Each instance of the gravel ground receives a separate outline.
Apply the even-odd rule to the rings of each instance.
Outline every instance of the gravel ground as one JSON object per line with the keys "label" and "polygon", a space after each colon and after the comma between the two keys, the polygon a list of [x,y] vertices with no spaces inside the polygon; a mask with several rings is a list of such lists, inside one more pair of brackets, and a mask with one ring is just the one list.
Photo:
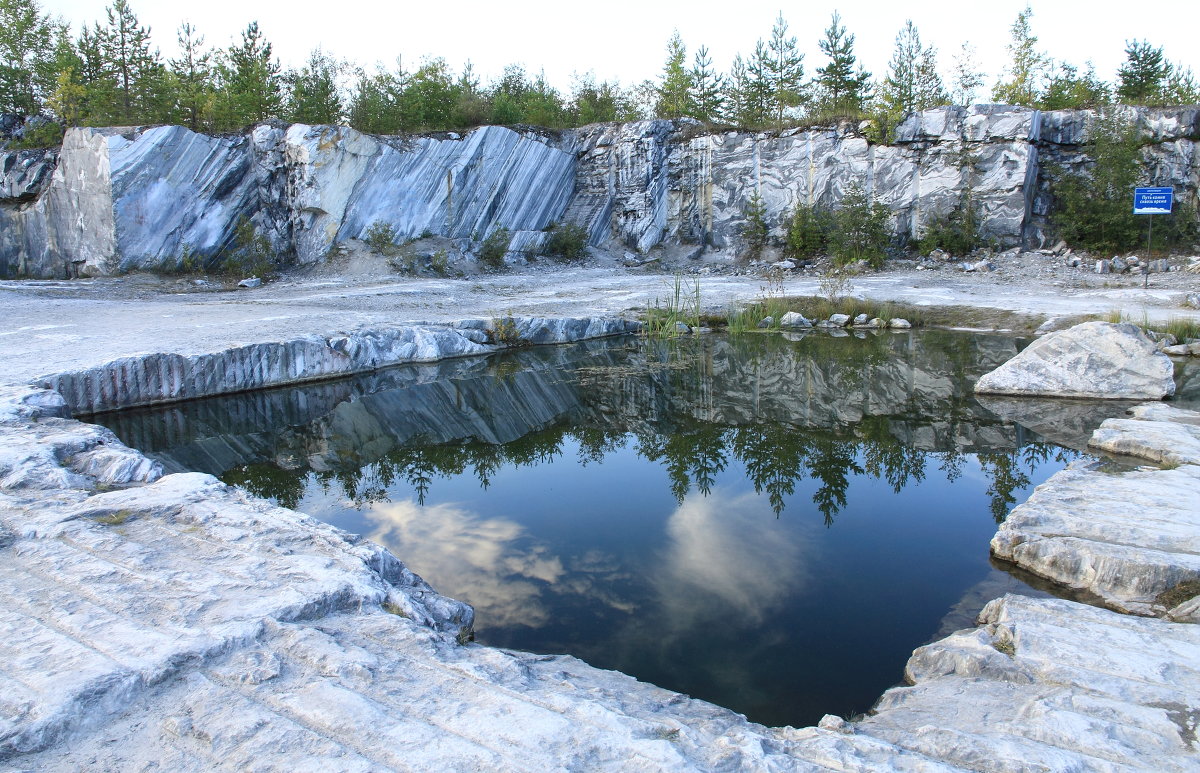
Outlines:
{"label": "gravel ground", "polygon": [[[718,260],[657,261],[646,268],[625,268],[609,257],[586,267],[534,264],[505,273],[448,278],[400,276],[381,259],[358,255],[318,268],[298,269],[258,289],[235,289],[232,283],[210,278],[133,275],[85,281],[0,281],[0,382],[26,381],[39,375],[103,363],[123,356],[154,351],[205,352],[253,342],[338,332],[367,326],[517,314],[555,316],[630,314],[672,294],[675,275],[698,283],[705,308],[717,312],[772,291],[797,296],[821,294],[820,274],[813,270],[786,270],[776,283],[766,277],[767,266],[741,266]],[[1066,257],[1036,253],[1006,253],[990,257],[994,271],[964,271],[956,261],[890,261],[887,270],[854,276],[849,294],[865,300],[1023,313],[1051,320],[1120,310],[1135,320],[1163,321],[1172,317],[1200,317],[1200,311],[1184,306],[1189,293],[1200,293],[1200,274],[1185,269],[1200,259],[1172,258],[1180,270],[1150,275],[1147,290],[1141,274],[1095,274],[1092,258],[1079,267],[1070,266]],[[963,320],[965,327],[992,327],[985,312]]]}

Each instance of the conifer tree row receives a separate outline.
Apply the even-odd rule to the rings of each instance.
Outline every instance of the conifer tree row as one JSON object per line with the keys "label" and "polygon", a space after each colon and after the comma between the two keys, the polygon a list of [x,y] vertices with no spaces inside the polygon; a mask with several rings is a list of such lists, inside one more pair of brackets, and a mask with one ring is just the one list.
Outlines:
{"label": "conifer tree row", "polygon": [[202,32],[185,20],[177,30],[177,58],[165,60],[128,0],[113,0],[102,18],[73,34],[70,25],[43,12],[38,0],[0,0],[0,113],[49,114],[65,125],[120,125],[178,123],[202,131],[234,131],[269,118],[308,123],[346,123],[366,132],[391,133],[460,129],[483,124],[530,124],[556,128],[645,117],[682,118],[752,129],[778,128],[841,119],[874,119],[879,127],[895,126],[905,113],[946,103],[968,104],[979,98],[1043,109],[1090,108],[1117,102],[1148,105],[1200,103],[1200,88],[1191,69],[1168,59],[1162,48],[1144,40],[1126,41],[1125,60],[1112,81],[1104,81],[1089,62],[1082,67],[1054,60],[1039,48],[1030,6],[1020,12],[1010,30],[1009,61],[988,95],[983,92],[986,76],[975,63],[970,45],[964,42],[944,83],[939,72],[937,50],[923,43],[911,19],[899,32],[887,70],[875,79],[859,64],[854,35],[836,12],[816,43],[820,60],[808,62],[814,77],[805,80],[805,56],[782,13],[749,55],[736,54],[727,71],[716,70],[708,48],[700,44],[689,59],[687,44],[676,31],[669,39],[660,76],[630,88],[586,74],[576,77],[568,95],[557,90],[540,74],[512,64],[490,84],[483,84],[469,62],[457,74],[443,58],[428,57],[414,64],[398,57],[392,67],[361,68],[317,48],[299,68],[283,69],[264,30],[253,20],[226,48],[210,48]]}

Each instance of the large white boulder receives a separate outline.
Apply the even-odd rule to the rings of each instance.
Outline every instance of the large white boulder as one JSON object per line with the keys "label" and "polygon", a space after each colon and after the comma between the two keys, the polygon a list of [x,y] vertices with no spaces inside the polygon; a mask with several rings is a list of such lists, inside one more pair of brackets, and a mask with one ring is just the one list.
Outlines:
{"label": "large white boulder", "polygon": [[1088,322],[1043,337],[1001,366],[980,378],[975,387],[977,394],[994,394],[1121,399],[1159,399],[1174,394],[1173,367],[1168,357],[1156,351],[1153,343],[1134,325],[1127,323]]}

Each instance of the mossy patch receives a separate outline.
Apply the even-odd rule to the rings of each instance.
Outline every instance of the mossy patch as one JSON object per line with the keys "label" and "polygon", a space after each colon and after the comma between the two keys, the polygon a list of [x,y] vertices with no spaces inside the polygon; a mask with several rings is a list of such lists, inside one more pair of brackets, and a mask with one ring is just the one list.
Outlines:
{"label": "mossy patch", "polygon": [[110,514],[96,517],[96,522],[107,525],[119,525],[123,524],[131,518],[134,514],[133,510],[123,509]]}
{"label": "mossy patch", "polygon": [[1174,608],[1200,594],[1200,579],[1193,579],[1184,581],[1161,593],[1156,598],[1156,602],[1169,610]]}

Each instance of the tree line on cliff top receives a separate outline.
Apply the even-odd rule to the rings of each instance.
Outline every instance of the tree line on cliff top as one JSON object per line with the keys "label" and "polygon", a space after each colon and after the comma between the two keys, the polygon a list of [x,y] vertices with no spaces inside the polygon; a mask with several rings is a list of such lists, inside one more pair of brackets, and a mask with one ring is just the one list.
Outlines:
{"label": "tree line on cliff top", "polygon": [[694,118],[706,123],[756,129],[819,123],[839,119],[867,120],[882,138],[907,111],[947,104],[971,104],[980,99],[1044,109],[1091,108],[1113,103],[1159,105],[1200,103],[1200,89],[1190,68],[1168,61],[1162,48],[1145,41],[1128,41],[1125,60],[1112,82],[1101,80],[1089,62],[1083,70],[1042,53],[1031,25],[1032,10],[1027,6],[1012,25],[1007,70],[986,95],[984,78],[967,43],[955,54],[949,82],[942,80],[935,47],[923,43],[911,20],[899,31],[887,71],[877,78],[863,69],[855,53],[855,40],[836,12],[817,43],[822,57],[808,78],[803,55],[782,14],[750,55],[737,55],[724,73],[715,69],[707,47],[699,45],[692,55],[677,32],[669,39],[660,76],[630,87],[579,75],[566,95],[516,63],[485,85],[469,63],[456,73],[443,58],[427,57],[411,68],[399,59],[394,67],[365,69],[315,49],[300,68],[282,69],[262,29],[253,21],[226,48],[210,48],[198,29],[185,22],[177,31],[178,57],[164,60],[127,0],[114,0],[102,20],[73,33],[69,24],[42,11],[37,0],[0,0],[0,112],[52,115],[62,125],[127,125],[175,123],[210,132],[234,131],[268,118],[315,124],[347,124],[367,132],[384,134],[459,129],[486,124],[528,124],[556,128],[645,117]]}

